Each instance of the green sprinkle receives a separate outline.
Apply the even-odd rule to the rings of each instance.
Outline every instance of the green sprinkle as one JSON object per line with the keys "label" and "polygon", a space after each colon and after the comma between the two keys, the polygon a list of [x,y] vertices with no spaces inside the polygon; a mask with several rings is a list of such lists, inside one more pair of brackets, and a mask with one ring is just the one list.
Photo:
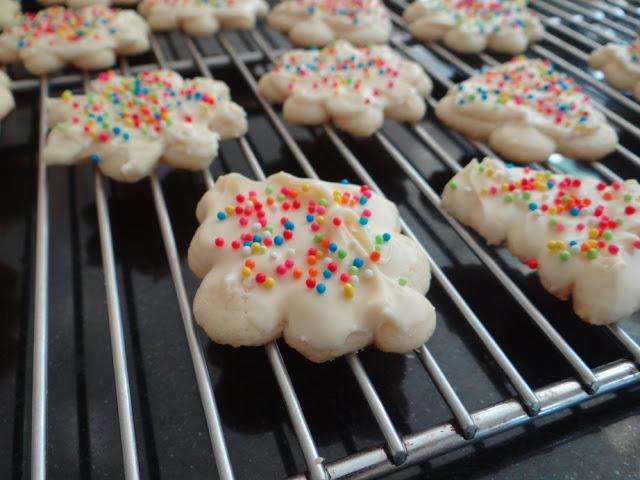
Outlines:
{"label": "green sprinkle", "polygon": [[264,227],[264,230],[269,232],[273,234],[273,227],[269,225],[268,225]]}
{"label": "green sprinkle", "polygon": [[549,226],[555,226],[557,224],[557,220],[555,219],[550,219],[548,223]]}
{"label": "green sprinkle", "polygon": [[449,183],[449,185],[450,189],[455,190],[458,188],[458,185],[456,181],[452,180]]}
{"label": "green sprinkle", "polygon": [[405,278],[399,278],[399,285],[404,286],[407,284],[407,279]]}
{"label": "green sprinkle", "polygon": [[625,203],[627,203],[631,201],[632,199],[632,195],[630,194],[625,194],[623,198]]}
{"label": "green sprinkle", "polygon": [[323,238],[322,234],[316,234],[314,237],[314,241],[315,243],[319,243],[321,242]]}
{"label": "green sprinkle", "polygon": [[608,241],[612,239],[613,237],[613,233],[611,230],[607,229],[603,232],[603,238]]}
{"label": "green sprinkle", "polygon": [[529,200],[531,197],[531,192],[527,191],[524,191],[522,194],[522,198],[525,200]]}
{"label": "green sprinkle", "polygon": [[481,165],[479,167],[479,171],[480,173],[484,173],[485,169],[485,167]]}
{"label": "green sprinkle", "polygon": [[382,235],[378,234],[379,235],[376,235],[375,239],[375,243],[378,244],[382,243],[383,241]]}
{"label": "green sprinkle", "polygon": [[587,258],[590,259],[594,259],[597,257],[598,253],[597,249],[593,248],[590,248],[587,252]]}
{"label": "green sprinkle", "polygon": [[507,203],[511,203],[513,201],[514,197],[512,193],[509,193],[505,195],[505,200]]}
{"label": "green sprinkle", "polygon": [[327,206],[328,204],[328,203],[327,199],[323,198],[321,198],[318,203],[323,206]]}
{"label": "green sprinkle", "polygon": [[284,201],[285,199],[285,198],[284,194],[281,193],[277,195],[277,201],[280,202]]}
{"label": "green sprinkle", "polygon": [[571,259],[571,253],[568,251],[566,250],[562,250],[559,255],[561,260],[564,262],[565,262]]}
{"label": "green sprinkle", "polygon": [[272,187],[268,186],[267,186],[265,190],[265,193],[268,195],[272,193],[273,191]]}
{"label": "green sprinkle", "polygon": [[347,255],[347,252],[343,249],[339,249],[338,252],[338,256],[340,259],[344,259]]}
{"label": "green sprinkle", "polygon": [[348,272],[351,275],[355,275],[359,272],[359,268],[354,265],[353,265],[349,267]]}

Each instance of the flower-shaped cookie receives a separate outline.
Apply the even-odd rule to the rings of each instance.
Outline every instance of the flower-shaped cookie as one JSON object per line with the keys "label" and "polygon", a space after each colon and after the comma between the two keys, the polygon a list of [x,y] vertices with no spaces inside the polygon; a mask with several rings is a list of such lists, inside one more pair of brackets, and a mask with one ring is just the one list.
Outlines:
{"label": "flower-shaped cookie", "polygon": [[127,55],[140,53],[149,50],[148,28],[143,19],[133,11],[112,9],[101,7],[86,7],[78,9],[70,9],[63,7],[51,7],[34,14],[23,14],[14,26],[5,29],[0,36],[0,61],[4,63],[23,62],[27,70],[34,74],[38,75],[58,69],[69,63],[81,69],[97,70],[107,68],[115,64],[116,54]]}
{"label": "flower-shaped cookie", "polygon": [[199,36],[213,34],[221,28],[249,29],[254,27],[258,16],[263,16],[267,14],[269,7],[265,0],[142,0],[137,9],[146,19],[154,31],[166,31],[181,28],[190,35]]}
{"label": "flower-shaped cookie", "polygon": [[392,28],[388,10],[380,0],[285,0],[274,7],[268,16],[268,24],[277,30],[287,33],[292,42],[305,47],[318,46],[324,46],[338,39],[346,40],[355,45],[366,46],[374,44],[383,44],[388,42]]}
{"label": "flower-shaped cookie", "polygon": [[4,71],[0,70],[0,119],[4,118],[14,107],[15,105],[14,99],[10,89],[11,84],[11,80]]}
{"label": "flower-shaped cookie", "polygon": [[509,54],[518,54],[526,50],[528,44],[538,41],[544,36],[544,28],[535,14],[529,11],[525,0],[417,0],[405,10],[403,16],[414,36],[427,41],[442,40],[449,48],[464,53],[479,53],[486,49]]}
{"label": "flower-shaped cookie", "polygon": [[591,53],[589,61],[590,65],[594,68],[603,71],[607,81],[618,88],[632,91],[635,98],[640,101],[640,38],[638,38],[631,43],[624,45],[610,43],[606,45],[599,47]]}
{"label": "flower-shaped cookie", "polygon": [[20,3],[14,0],[0,0],[0,29],[10,26],[16,22],[16,18],[21,10]]}
{"label": "flower-shaped cookie", "polygon": [[447,184],[442,196],[442,206],[463,223],[469,225],[493,244],[506,243],[509,251],[538,272],[544,288],[564,300],[572,295],[575,312],[585,321],[595,324],[612,323],[640,309],[640,186],[635,179],[609,185],[592,178],[579,178],[526,168],[510,167],[495,159],[487,158],[481,164],[473,160]]}
{"label": "flower-shaped cookie", "polygon": [[422,118],[426,110],[424,98],[431,93],[432,83],[419,64],[405,60],[387,46],[376,46],[369,48],[357,48],[345,41],[339,41],[320,50],[292,50],[281,57],[271,71],[260,78],[259,85],[260,93],[272,102],[284,103],[283,112],[286,119],[293,123],[308,125],[322,124],[332,119],[339,128],[358,136],[370,135],[380,128],[386,116],[402,121],[417,122]]}
{"label": "flower-shaped cookie", "polygon": [[200,201],[196,212],[200,225],[190,245],[188,258],[191,269],[202,281],[194,300],[194,315],[198,323],[215,342],[237,346],[260,346],[283,336],[286,342],[312,361],[321,362],[361,349],[372,343],[382,350],[394,352],[407,352],[419,347],[431,336],[435,326],[435,311],[424,295],[428,288],[430,277],[426,255],[413,240],[401,234],[397,209],[392,203],[372,192],[367,187],[298,178],[279,172],[263,181],[253,181],[237,174],[221,176]]}
{"label": "flower-shaped cookie", "polygon": [[596,160],[615,150],[618,143],[617,134],[587,96],[572,78],[557,71],[550,62],[517,57],[511,61],[485,71],[457,85],[452,86],[436,107],[436,114],[442,122],[474,139],[488,139],[490,145],[505,158],[520,162],[542,162],[555,152],[580,160]]}
{"label": "flower-shaped cookie", "polygon": [[230,100],[229,89],[225,83],[205,78],[184,79],[172,70],[146,71],[134,77],[123,77],[110,72],[103,73],[93,82],[88,95],[74,95],[67,90],[60,99],[49,100],[48,115],[51,131],[48,136],[43,153],[45,161],[50,164],[71,164],[91,161],[106,175],[120,181],[135,182],[150,174],[160,160],[173,167],[194,170],[206,169],[217,154],[219,138],[232,138],[242,136],[247,130],[246,114],[242,108]]}

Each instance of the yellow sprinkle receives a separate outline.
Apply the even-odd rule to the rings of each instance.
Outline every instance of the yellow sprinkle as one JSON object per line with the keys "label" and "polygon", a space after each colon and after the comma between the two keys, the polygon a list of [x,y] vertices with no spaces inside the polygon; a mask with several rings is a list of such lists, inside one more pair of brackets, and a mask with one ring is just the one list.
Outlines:
{"label": "yellow sprinkle", "polygon": [[326,219],[322,216],[317,216],[316,218],[317,222],[321,225],[324,224],[325,220]]}
{"label": "yellow sprinkle", "polygon": [[251,246],[251,251],[254,253],[259,253],[261,250],[261,246],[259,243],[255,242],[253,242]]}
{"label": "yellow sprinkle", "polygon": [[251,269],[250,268],[245,266],[245,267],[242,268],[242,274],[244,277],[248,277],[251,273]]}
{"label": "yellow sprinkle", "polygon": [[87,121],[88,124],[91,125],[95,124],[96,123],[95,119],[91,118],[88,118]]}
{"label": "yellow sprinkle", "polygon": [[491,168],[487,168],[485,173],[487,177],[491,177],[495,174],[495,170],[494,169],[490,167]]}
{"label": "yellow sprinkle", "polygon": [[73,96],[72,92],[70,90],[66,90],[62,93],[62,97],[63,101],[68,102]]}
{"label": "yellow sprinkle", "polygon": [[547,242],[547,248],[551,250],[555,250],[556,246],[556,242],[555,240],[551,240]]}
{"label": "yellow sprinkle", "polygon": [[302,191],[306,193],[307,192],[311,189],[309,188],[311,188],[309,183],[304,183],[302,186]]}
{"label": "yellow sprinkle", "polygon": [[272,277],[267,277],[264,283],[266,288],[272,288],[275,284],[275,279]]}
{"label": "yellow sprinkle", "polygon": [[597,240],[591,239],[587,241],[587,244],[592,248],[596,248],[598,244]]}
{"label": "yellow sprinkle", "polygon": [[558,210],[556,206],[554,205],[549,208],[549,213],[552,214],[557,214],[558,212]]}
{"label": "yellow sprinkle", "polygon": [[503,183],[501,188],[503,192],[507,192],[509,189],[509,184],[507,183]]}
{"label": "yellow sprinkle", "polygon": [[487,187],[483,187],[481,190],[481,194],[483,195],[487,195],[488,193],[489,192]]}
{"label": "yellow sprinkle", "polygon": [[589,237],[592,239],[597,239],[599,236],[599,230],[595,228],[591,228],[589,232]]}
{"label": "yellow sprinkle", "polygon": [[228,215],[232,215],[235,211],[234,207],[231,205],[227,205],[229,206],[225,207],[225,211]]}
{"label": "yellow sprinkle", "polygon": [[316,253],[316,257],[318,258],[322,258],[324,255],[324,251],[320,250],[319,249]]}
{"label": "yellow sprinkle", "polygon": [[346,283],[343,288],[344,296],[348,299],[352,299],[355,294],[355,289],[352,284],[348,283]]}

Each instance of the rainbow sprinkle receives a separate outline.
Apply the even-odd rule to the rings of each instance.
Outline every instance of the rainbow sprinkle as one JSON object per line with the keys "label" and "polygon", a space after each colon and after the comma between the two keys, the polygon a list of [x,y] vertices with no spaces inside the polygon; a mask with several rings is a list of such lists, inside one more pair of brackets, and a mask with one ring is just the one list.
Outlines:
{"label": "rainbow sprinkle", "polygon": [[550,120],[555,125],[579,132],[589,131],[597,129],[601,122],[594,115],[591,99],[572,78],[556,70],[552,63],[547,60],[531,60],[520,55],[509,62],[487,70],[481,74],[459,84],[453,92],[456,104],[463,108],[468,105],[479,103],[490,105],[511,106],[527,109],[531,112]]}
{"label": "rainbow sprinkle", "polygon": [[[368,205],[372,195],[371,190],[365,185],[358,187],[351,185],[333,190],[331,198],[318,197],[317,192],[308,182],[301,185],[289,185],[278,188],[267,186],[262,193],[252,190],[236,194],[227,206],[215,213],[215,221],[226,224],[231,223],[234,227],[231,237],[215,236],[212,240],[212,248],[224,250],[243,259],[239,272],[242,277],[253,280],[258,285],[270,289],[284,282],[301,282],[307,290],[322,297],[335,288],[347,300],[355,298],[360,281],[370,280],[375,274],[374,265],[381,261],[385,246],[392,238],[392,234],[388,232],[373,234],[373,241],[369,252],[365,255],[355,253],[351,245],[342,245],[338,239],[346,232],[358,228],[369,228],[353,221],[353,214],[359,219],[371,218],[374,214]],[[300,236],[309,241],[304,248],[291,249],[291,241]],[[406,279],[400,278],[398,284],[407,285]],[[274,260],[270,262],[259,261],[265,257]],[[364,247],[363,242],[358,242],[359,247]],[[374,232],[366,232],[367,238]]]}
{"label": "rainbow sprinkle", "polygon": [[353,25],[358,25],[364,23],[365,17],[369,22],[373,22],[382,20],[386,21],[389,17],[389,13],[383,3],[378,0],[294,0],[285,3],[285,9],[287,4],[297,8],[303,7],[309,15],[318,16],[331,16],[344,17],[348,18]]}

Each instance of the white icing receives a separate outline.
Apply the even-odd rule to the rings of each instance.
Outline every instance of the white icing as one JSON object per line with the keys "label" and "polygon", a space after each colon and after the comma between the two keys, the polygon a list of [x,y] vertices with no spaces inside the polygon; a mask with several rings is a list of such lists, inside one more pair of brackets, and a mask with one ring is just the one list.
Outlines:
{"label": "white icing", "polygon": [[445,124],[475,139],[487,139],[492,147],[507,159],[520,162],[542,162],[555,152],[580,160],[596,160],[614,151],[619,141],[616,132],[606,121],[605,116],[595,108],[591,100],[575,82],[572,78],[557,71],[548,61],[527,59],[520,57],[486,71],[450,88],[446,95],[440,100],[436,108],[436,114]]}
{"label": "white icing", "polygon": [[21,9],[19,1],[11,0],[0,0],[0,29],[4,28],[11,25],[15,22],[17,16]]}
{"label": "white icing", "polygon": [[[611,323],[629,315],[640,308],[640,186],[635,179],[608,186],[592,178],[576,178],[527,168],[507,167],[496,159],[487,158],[480,164],[473,160],[449,182],[442,195],[442,206],[461,222],[471,227],[493,244],[505,243],[511,253],[525,262],[537,260],[539,278],[546,289],[563,300],[572,295],[575,312],[585,321],[596,324]],[[556,211],[560,204],[562,211]]]}
{"label": "white icing", "polygon": [[14,99],[10,89],[11,81],[7,74],[4,71],[0,70],[0,119],[4,118],[15,106]]}
{"label": "white icing", "polygon": [[137,9],[147,20],[153,31],[166,31],[180,28],[192,35],[198,36],[214,34],[221,27],[229,28],[248,29],[255,27],[257,17],[266,15],[270,6],[263,0],[142,0]]}
{"label": "white icing", "polygon": [[[424,295],[428,288],[430,277],[426,256],[415,242],[401,233],[397,209],[392,203],[373,193],[365,205],[354,199],[355,206],[341,201],[345,191],[351,195],[361,195],[360,187],[299,178],[283,173],[274,174],[265,181],[256,182],[234,173],[220,177],[199,203],[196,212],[200,225],[190,245],[188,259],[191,270],[203,280],[194,298],[194,315],[197,322],[215,342],[237,346],[255,346],[265,344],[282,336],[286,342],[312,361],[321,362],[361,349],[372,343],[382,350],[394,352],[408,352],[421,346],[431,335],[435,326],[435,311]],[[231,205],[231,213],[238,203],[237,194],[247,196],[254,191],[264,211],[265,227],[273,227],[274,243],[265,250],[283,252],[292,247],[298,254],[286,258],[293,263],[286,267],[283,261],[273,262],[266,253],[251,253],[252,246],[245,257],[231,243],[250,230],[239,223],[245,214],[255,219],[256,211],[229,215],[221,221],[217,215]],[[356,284],[345,282],[339,277],[358,261],[357,256],[365,262],[353,275],[360,276],[362,271],[371,270],[371,278]],[[267,187],[273,189],[271,196],[275,198],[285,189],[282,213],[272,213],[267,207]],[[275,240],[284,236],[283,215],[294,224],[293,237],[277,247]],[[335,261],[335,271],[328,280],[322,272],[331,268],[320,260],[327,254]],[[310,288],[307,284],[310,268],[317,268],[316,283]],[[324,251],[323,255],[316,252],[314,263],[308,261],[309,246]],[[366,208],[371,212],[368,224],[362,227],[359,220]],[[333,253],[331,244],[314,241],[316,233],[337,245]],[[310,201],[317,202],[312,221],[307,218]],[[378,262],[369,259],[375,245],[380,245]],[[276,283],[269,288],[265,279],[260,282],[260,274],[273,279]],[[376,234],[390,233],[390,238],[376,242]],[[256,262],[248,272],[242,273],[246,262]],[[321,199],[327,199],[326,212],[320,213]],[[347,283],[353,288],[351,299],[346,296]],[[319,294],[318,283],[323,283],[327,291]],[[224,239],[224,246],[215,246],[218,238]],[[341,225],[335,225],[333,218],[341,218]],[[341,260],[339,250],[344,249],[346,256]]]}
{"label": "white icing", "polygon": [[283,112],[286,119],[293,123],[308,125],[322,124],[332,119],[339,128],[358,136],[370,135],[380,128],[386,116],[401,121],[416,122],[422,118],[426,110],[424,98],[431,93],[432,83],[419,64],[405,60],[387,46],[376,46],[369,48],[357,48],[343,40],[319,50],[292,50],[281,57],[271,71],[260,78],[259,85],[260,93],[270,101],[283,103]]}
{"label": "white icing", "polygon": [[414,36],[428,41],[441,40],[449,47],[463,53],[478,53],[486,49],[511,54],[522,53],[530,43],[541,40],[544,35],[544,27],[534,13],[529,11],[524,0],[417,0],[405,10],[403,16]]}
{"label": "white icing", "polygon": [[229,89],[225,83],[201,77],[185,80],[175,72],[164,70],[143,73],[135,77],[121,77],[110,72],[103,74],[91,83],[91,92],[88,96],[65,93],[62,98],[48,100],[48,117],[51,129],[43,153],[46,163],[69,165],[93,160],[104,174],[118,180],[128,182],[135,182],[150,174],[160,160],[176,168],[200,170],[208,167],[217,154],[219,138],[234,138],[243,135],[247,129],[246,114],[241,107],[230,100]]}
{"label": "white icing", "polygon": [[324,46],[338,39],[346,40],[355,45],[366,46],[374,44],[383,44],[388,42],[392,28],[388,10],[380,0],[285,0],[274,7],[268,16],[269,25],[278,30],[288,34],[293,43],[306,47],[317,46]]}
{"label": "white icing", "polygon": [[13,26],[4,30],[0,37],[0,61],[6,63],[23,62],[26,69],[37,76],[58,69],[69,63],[81,69],[96,70],[107,68],[115,64],[116,54],[129,55],[141,53],[149,49],[148,28],[143,19],[133,11],[110,9],[102,7],[87,7],[79,9],[70,9],[55,6],[42,10],[34,17],[25,15]]}
{"label": "white icing", "polygon": [[623,45],[611,43],[605,45],[597,48],[591,54],[589,60],[590,65],[594,68],[603,71],[607,81],[618,88],[632,91],[636,99],[640,100],[640,37],[631,43]]}

